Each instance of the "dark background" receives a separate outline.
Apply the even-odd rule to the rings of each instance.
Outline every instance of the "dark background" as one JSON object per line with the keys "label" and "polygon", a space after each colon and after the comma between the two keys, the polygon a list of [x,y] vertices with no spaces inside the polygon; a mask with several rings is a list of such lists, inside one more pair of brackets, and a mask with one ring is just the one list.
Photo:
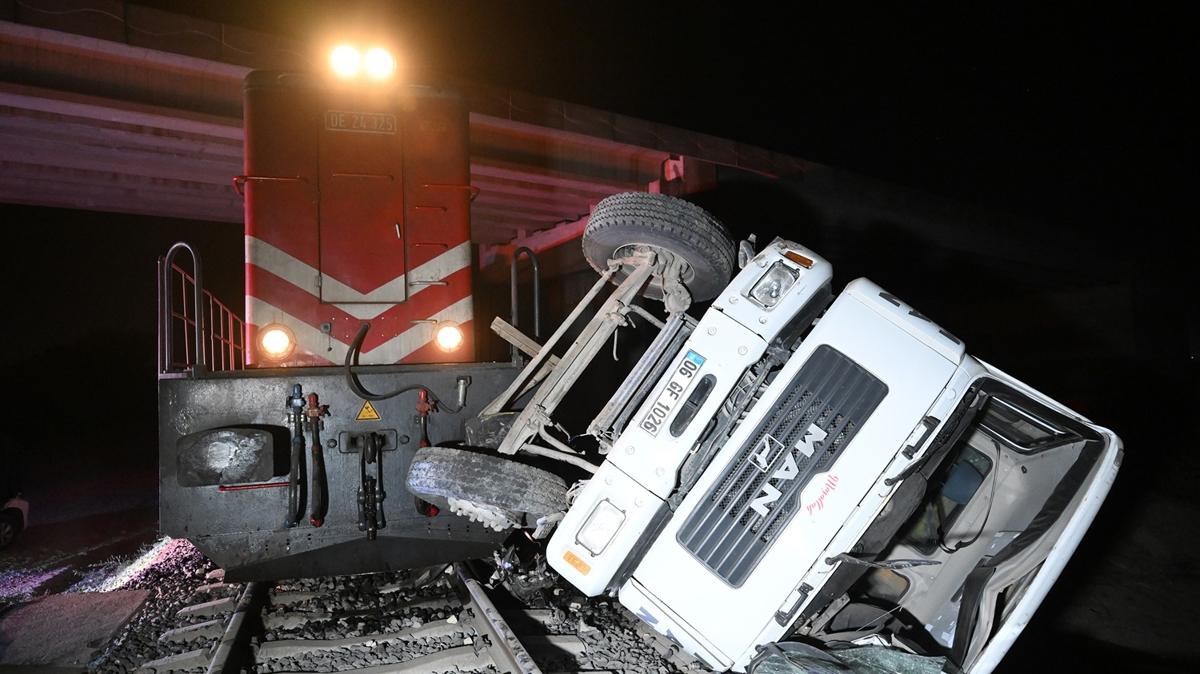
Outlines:
{"label": "dark background", "polygon": [[[1185,17],[1156,12],[1099,10],[1096,6],[888,9],[852,7],[839,14],[804,4],[784,13],[749,4],[479,3],[151,2],[142,4],[315,42],[333,30],[369,30],[394,37],[406,66],[536,93],[766,147],[913,190],[900,204],[940,203],[934,225],[920,207],[836,212],[822,207],[812,182],[749,183],[700,200],[737,229],[797,239],[832,259],[841,284],[865,274],[965,339],[969,350],[1119,432],[1128,450],[1122,473],[1093,530],[1006,664],[1004,672],[1122,662],[1146,671],[1188,671],[1200,656],[1188,619],[1200,602],[1198,550],[1197,367],[1200,331],[1193,275],[1196,219],[1194,202],[1196,53]],[[175,239],[196,242],[206,262],[206,281],[232,306],[240,305],[241,230],[234,225],[0,205],[8,302],[0,360],[7,396],[5,456],[45,519],[153,501],[155,450],[153,261]]]}

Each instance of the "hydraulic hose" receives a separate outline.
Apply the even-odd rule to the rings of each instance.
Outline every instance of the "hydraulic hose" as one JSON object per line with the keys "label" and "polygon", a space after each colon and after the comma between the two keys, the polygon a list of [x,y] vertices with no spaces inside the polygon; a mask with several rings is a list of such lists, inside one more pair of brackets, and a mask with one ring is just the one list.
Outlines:
{"label": "hydraulic hose", "polygon": [[306,498],[305,441],[303,430],[303,406],[302,389],[299,384],[295,384],[287,401],[287,409],[292,428],[290,455],[290,467],[288,481],[288,507],[285,525],[291,527],[298,525],[304,514]]}
{"label": "hydraulic hose", "polygon": [[383,507],[383,503],[386,498],[386,494],[384,490],[383,475],[384,444],[380,435],[372,433],[370,437],[373,445],[372,454],[376,464],[376,473],[374,485],[375,493],[374,500],[376,524],[377,529],[386,528],[386,518]]}
{"label": "hydraulic hose", "polygon": [[363,342],[371,324],[363,322],[359,329],[347,352],[344,363],[344,370],[347,386],[361,399],[371,401],[380,401],[392,398],[410,391],[425,390],[430,398],[439,408],[451,413],[460,412],[462,408],[443,402],[433,391],[423,384],[414,384],[381,394],[374,393],[366,389],[353,369],[357,365]]}
{"label": "hydraulic hose", "polygon": [[328,484],[320,432],[321,422],[319,417],[311,419],[311,450],[313,467],[312,472],[312,497],[310,523],[315,527],[321,527],[328,512]]}

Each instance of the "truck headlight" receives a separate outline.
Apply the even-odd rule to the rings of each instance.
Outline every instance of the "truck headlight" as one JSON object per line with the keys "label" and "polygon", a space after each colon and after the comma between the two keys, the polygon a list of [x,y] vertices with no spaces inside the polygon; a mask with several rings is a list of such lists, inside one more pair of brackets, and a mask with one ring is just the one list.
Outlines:
{"label": "truck headlight", "polygon": [[576,542],[595,556],[599,555],[613,539],[625,520],[625,513],[614,505],[610,500],[604,499],[597,504],[581,526],[576,536]]}
{"label": "truck headlight", "polygon": [[761,307],[769,309],[775,306],[783,295],[787,293],[796,282],[798,278],[798,273],[788,265],[778,260],[767,271],[751,288],[747,294],[749,299]]}

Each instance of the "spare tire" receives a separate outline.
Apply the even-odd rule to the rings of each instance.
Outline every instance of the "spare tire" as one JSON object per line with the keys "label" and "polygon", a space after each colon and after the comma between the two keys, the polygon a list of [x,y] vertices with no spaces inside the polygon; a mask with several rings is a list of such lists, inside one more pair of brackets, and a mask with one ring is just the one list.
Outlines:
{"label": "spare tire", "polygon": [[[607,270],[609,260],[642,247],[672,254],[684,262],[681,280],[696,301],[708,300],[716,297],[727,285],[735,268],[735,250],[727,229],[709,213],[700,207],[684,200],[660,194],[632,192],[612,195],[600,201],[592,212],[582,240],[584,255],[593,269],[602,273]],[[655,277],[641,293],[652,299],[663,299],[661,280]],[[614,274],[613,282],[619,284],[632,269],[626,267]]]}
{"label": "spare tire", "polygon": [[450,447],[429,447],[418,449],[410,465],[406,485],[410,493],[437,506],[469,517],[497,529],[519,526],[533,526],[540,517],[565,510],[567,485],[563,479],[550,472],[493,454]]}

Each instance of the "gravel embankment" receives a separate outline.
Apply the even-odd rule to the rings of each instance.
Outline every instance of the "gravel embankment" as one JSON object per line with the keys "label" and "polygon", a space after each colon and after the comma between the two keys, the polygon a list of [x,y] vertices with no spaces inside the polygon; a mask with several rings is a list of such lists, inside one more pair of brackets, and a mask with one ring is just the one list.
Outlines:
{"label": "gravel embankment", "polygon": [[214,568],[213,564],[185,539],[170,539],[158,552],[150,563],[130,574],[114,587],[104,586],[107,590],[130,589],[148,589],[151,594],[141,609],[118,634],[103,653],[89,665],[90,672],[101,674],[123,674],[136,670],[142,663],[199,647],[201,644],[171,644],[159,642],[158,637],[166,631],[190,621],[177,619],[176,612],[180,607],[210,598],[194,596],[194,589],[203,584],[207,573]]}

